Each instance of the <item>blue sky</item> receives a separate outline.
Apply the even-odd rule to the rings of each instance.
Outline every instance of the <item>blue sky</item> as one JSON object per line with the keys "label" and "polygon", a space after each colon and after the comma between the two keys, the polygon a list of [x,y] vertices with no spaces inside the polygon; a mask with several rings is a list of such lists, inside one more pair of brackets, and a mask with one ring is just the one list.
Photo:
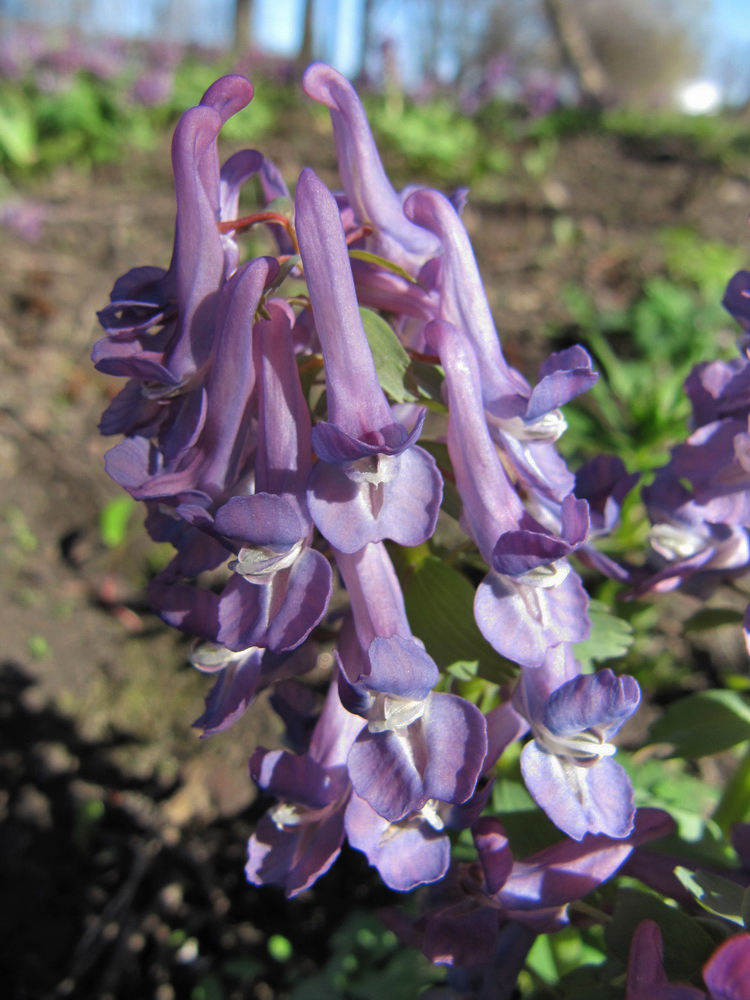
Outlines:
{"label": "blue sky", "polygon": [[[726,73],[728,60],[737,74],[746,75],[745,90],[750,89],[750,45],[750,0],[707,0],[705,23],[706,46],[704,65],[696,68],[695,76]],[[318,29],[326,57],[345,73],[356,70],[357,44],[361,21],[362,0],[317,0]],[[295,53],[300,39],[302,0],[255,0],[256,12],[255,35],[258,42],[268,49],[283,54]],[[116,30],[125,34],[148,34],[155,28],[154,7],[167,0],[90,0],[96,31]],[[193,23],[195,38],[211,44],[225,43],[231,29],[233,0],[179,0],[180,22],[186,24]],[[76,6],[76,0],[0,0],[0,12],[13,16],[28,17],[45,10],[61,22],[68,20]],[[398,39],[408,38],[408,25],[398,0],[383,3],[380,31]]]}

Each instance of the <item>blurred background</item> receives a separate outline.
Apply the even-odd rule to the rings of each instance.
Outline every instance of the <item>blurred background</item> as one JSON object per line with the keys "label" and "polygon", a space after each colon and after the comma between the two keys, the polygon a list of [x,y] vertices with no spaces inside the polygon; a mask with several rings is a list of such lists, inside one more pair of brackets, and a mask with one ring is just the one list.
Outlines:
{"label": "blurred background", "polygon": [[[506,354],[531,379],[548,351],[581,342],[591,350],[604,378],[568,415],[570,429],[561,442],[574,465],[600,451],[618,451],[631,469],[649,474],[687,430],[684,376],[697,361],[732,354],[737,334],[719,305],[727,278],[750,260],[750,23],[742,0],[474,0],[20,0],[0,0],[0,716],[0,890],[1,978],[9,998],[83,997],[211,1000],[411,997],[438,976],[378,924],[374,911],[391,900],[353,851],[298,902],[244,884],[244,842],[262,810],[245,766],[251,748],[277,740],[279,729],[263,698],[233,730],[201,743],[189,725],[201,712],[207,681],[185,665],[185,643],[150,615],[143,587],[170,555],[145,539],[140,511],[105,476],[97,421],[120,385],[91,369],[89,355],[113,281],[132,266],[168,264],[175,218],[168,145],[176,118],[223,72],[243,71],[256,85],[256,98],[222,133],[223,153],[255,145],[278,164],[291,187],[305,164],[338,186],[328,113],[302,96],[300,72],[313,59],[327,59],[357,82],[393,183],[471,188],[464,219],[473,238]],[[750,683],[735,621],[687,637],[641,605],[627,611],[638,639],[622,664],[656,700],[714,683],[746,691]],[[722,780],[707,757],[689,797],[717,793]],[[628,553],[644,544],[643,526],[634,513],[617,544]],[[553,974],[540,968],[520,984],[529,996]],[[581,960],[571,939],[557,972]]]}

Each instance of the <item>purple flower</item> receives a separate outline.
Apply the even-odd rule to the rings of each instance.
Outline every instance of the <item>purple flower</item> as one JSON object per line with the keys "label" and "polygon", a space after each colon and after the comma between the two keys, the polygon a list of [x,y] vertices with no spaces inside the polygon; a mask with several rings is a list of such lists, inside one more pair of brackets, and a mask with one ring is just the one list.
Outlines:
{"label": "purple flower", "polygon": [[640,693],[637,682],[628,676],[618,678],[608,669],[593,675],[582,675],[568,645],[561,644],[551,650],[544,665],[535,671],[523,671],[514,695],[515,709],[529,721],[533,738],[524,748],[521,759],[521,770],[529,792],[554,823],[572,838],[580,840],[588,834],[604,834],[617,839],[631,833],[635,811],[632,788],[624,769],[612,759],[617,749],[609,741],[639,705]]}
{"label": "purple flower", "polygon": [[[171,146],[177,201],[177,217],[173,255],[168,271],[148,266],[134,269],[115,282],[110,304],[98,314],[107,336],[94,346],[92,357],[97,368],[109,374],[131,377],[142,384],[150,399],[165,399],[192,386],[199,379],[210,355],[218,292],[227,275],[225,266],[226,238],[219,233],[218,224],[222,216],[217,137],[224,122],[248,104],[254,94],[250,82],[240,76],[226,76],[215,82],[205,93],[199,105],[185,112],[177,125]],[[116,429],[131,430],[127,425]]]}
{"label": "purple flower", "polygon": [[192,664],[200,671],[215,675],[217,680],[206,698],[205,710],[192,726],[203,730],[202,739],[227,729],[239,719],[251,705],[259,691],[278,681],[310,670],[315,664],[314,646],[306,644],[291,653],[275,654],[256,646],[235,653],[220,646],[208,642],[193,645],[189,658]]}
{"label": "purple flower", "polygon": [[355,630],[343,630],[339,645],[342,699],[346,707],[364,717],[368,722],[353,745],[347,762],[354,790],[385,819],[393,823],[420,811],[432,799],[455,804],[466,802],[474,792],[487,752],[486,722],[478,708],[456,695],[431,691],[439,677],[438,669],[419,641],[412,637],[406,618],[400,586],[384,546],[371,544],[356,554],[335,553],[351,602]]}
{"label": "purple flower", "polygon": [[[413,946],[419,947],[433,962],[477,968],[490,959],[508,927],[517,924],[530,932],[527,949],[536,934],[554,931],[568,924],[567,906],[571,901],[581,899],[615,874],[636,846],[665,835],[675,826],[667,813],[654,809],[640,809],[632,833],[625,839],[589,835],[581,841],[564,840],[520,861],[514,859],[500,821],[492,817],[484,817],[475,823],[473,831],[479,858],[476,863],[460,865],[433,893],[435,908],[411,923],[406,917],[396,923],[396,930]],[[499,994],[505,999],[513,991],[510,982],[508,992]]]}
{"label": "purple flower", "polygon": [[477,624],[489,642],[502,654],[524,666],[537,667],[543,662],[548,648],[560,642],[579,642],[588,635],[588,598],[577,575],[573,572],[565,557],[586,539],[588,528],[587,503],[569,495],[560,508],[561,537],[554,536],[526,512],[491,439],[481,400],[478,365],[471,349],[455,328],[438,321],[429,324],[426,333],[428,342],[438,353],[445,370],[449,412],[448,447],[462,504],[462,525],[475,542],[491,570],[476,592],[475,609]]}
{"label": "purple flower", "polygon": [[649,919],[640,923],[634,933],[629,957],[626,1000],[695,1000],[750,1000],[750,934],[739,934],[731,937],[719,946],[703,967],[703,978],[709,994],[686,984],[670,984],[663,966],[663,948],[661,932],[657,924]]}
{"label": "purple flower", "polygon": [[296,896],[307,888],[332,865],[339,853],[344,837],[344,811],[350,792],[345,762],[351,744],[363,722],[344,710],[340,703],[335,678],[330,687],[323,710],[313,732],[308,754],[296,756],[284,751],[255,750],[250,762],[251,774],[260,787],[280,800],[260,822],[248,843],[248,860],[245,871],[250,883],[281,885],[289,896]]}
{"label": "purple flower", "polygon": [[590,357],[582,347],[574,347],[550,356],[540,368],[538,384],[532,391],[526,381],[504,358],[468,235],[454,207],[437,191],[423,189],[414,193],[405,205],[406,215],[439,237],[443,253],[435,272],[435,284],[439,300],[436,318],[450,324],[465,337],[477,360],[482,400],[487,411],[491,434],[506,454],[515,473],[528,491],[539,496],[539,502],[560,501],[573,489],[573,477],[552,445],[567,427],[560,407],[591,386],[599,376],[592,370]]}
{"label": "purple flower", "polygon": [[[658,474],[653,484],[643,490],[643,496],[652,524],[649,534],[651,547],[660,559],[660,564],[638,575],[633,574],[634,594],[640,594],[650,590],[664,592],[687,584],[692,592],[700,594],[708,593],[726,579],[745,574],[750,563],[750,538],[746,524],[721,523],[716,517],[718,504],[727,515],[735,504],[727,499],[701,505],[695,502],[683,483],[675,475],[676,469],[669,466]],[[741,495],[736,497],[737,503],[745,504]],[[717,486],[722,478],[717,474]]]}
{"label": "purple flower", "polygon": [[705,1000],[705,994],[700,990],[686,984],[680,985],[669,984],[663,965],[663,947],[660,929],[654,921],[646,920],[640,923],[634,932],[629,956],[626,995],[626,1000],[643,1000],[647,997],[651,1000]]}
{"label": "purple flower", "polygon": [[[180,570],[181,557],[151,585],[152,600],[162,616],[175,626],[238,651],[257,645],[280,651],[298,646],[325,615],[332,587],[330,566],[326,558],[310,546],[312,527],[304,492],[311,462],[310,417],[300,384],[292,343],[289,312],[279,304],[269,303],[270,319],[255,323],[251,337],[246,329],[237,346],[247,353],[242,360],[228,351],[221,354],[221,366],[230,365],[213,391],[213,377],[220,367],[213,366],[208,388],[209,412],[199,445],[211,430],[212,400],[221,419],[199,453],[201,474],[189,501],[178,504],[174,513],[217,540],[237,557],[229,566],[235,572],[221,594],[173,583],[170,578]],[[246,487],[244,462],[236,463],[248,450],[248,395],[241,393],[240,405],[232,407],[231,387],[242,384],[242,375],[252,384],[252,371],[257,371],[258,405],[258,432],[254,457],[254,494],[232,496],[211,514],[211,494],[222,496],[229,484],[238,492]],[[240,333],[251,320],[254,307],[238,316]]]}
{"label": "purple flower", "polygon": [[329,421],[318,423],[313,430],[313,446],[320,459],[313,469],[308,488],[308,504],[317,528],[340,551],[355,552],[369,542],[390,538],[403,545],[416,546],[433,534],[442,497],[442,480],[432,457],[414,445],[422,429],[424,411],[411,432],[395,420],[380,385],[359,312],[343,231],[334,198],[311,170],[305,169],[299,179],[296,201],[296,221],[299,245],[325,365]]}
{"label": "purple flower", "polygon": [[402,206],[403,198],[394,191],[383,168],[363,107],[352,85],[336,70],[322,63],[313,63],[305,73],[301,84],[308,96],[330,108],[339,164],[339,169],[349,207],[353,213],[353,225],[359,227],[366,225],[372,228],[372,237],[365,242],[367,249],[412,270],[417,270],[427,259],[436,255],[439,249],[438,243],[429,232],[407,219]]}
{"label": "purple flower", "polygon": [[703,977],[709,992],[710,1000],[750,1000],[750,934],[745,933],[733,936],[718,948],[703,968]]}

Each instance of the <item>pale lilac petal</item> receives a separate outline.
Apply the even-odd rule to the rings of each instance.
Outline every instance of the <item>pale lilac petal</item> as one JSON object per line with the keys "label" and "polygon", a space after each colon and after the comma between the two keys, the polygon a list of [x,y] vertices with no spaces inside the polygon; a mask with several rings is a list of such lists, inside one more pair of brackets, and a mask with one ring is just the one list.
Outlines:
{"label": "pale lilac petal", "polygon": [[482,770],[487,749],[486,721],[477,707],[456,695],[444,693],[432,693],[426,702],[425,709],[419,722],[427,758],[425,772],[425,785],[428,797],[450,803],[464,803],[473,793]]}
{"label": "pale lilac petal", "polygon": [[624,769],[611,758],[602,758],[587,767],[580,766],[570,759],[546,752],[533,740],[524,747],[521,758],[521,772],[530,794],[558,828],[577,841],[589,834],[603,834],[615,838],[626,837],[632,830],[635,810],[632,787]]}
{"label": "pale lilac petal", "polygon": [[411,448],[395,459],[399,464],[398,473],[389,481],[378,485],[351,481],[344,468],[325,462],[316,463],[310,476],[307,499],[312,518],[323,536],[336,548],[346,553],[354,553],[370,542],[378,542],[388,538],[402,545],[413,546],[420,544],[433,534],[442,497],[442,479],[433,458],[420,448]]}
{"label": "pale lilac petal", "polygon": [[617,677],[609,668],[592,675],[580,675],[568,681],[552,692],[543,710],[543,722],[546,728],[556,735],[567,735],[593,729],[608,737],[616,732],[622,724],[636,709],[640,701],[640,689],[635,679],[627,675]]}
{"label": "pale lilac petal", "polygon": [[439,680],[439,671],[433,660],[415,640],[394,636],[389,637],[375,637],[369,648],[370,671],[366,679],[367,687],[373,690],[387,693],[415,700],[424,700]]}
{"label": "pale lilac petal", "polygon": [[571,571],[564,580],[553,589],[537,588],[514,582],[511,578],[490,571],[477,590],[474,607],[476,622],[483,635],[498,652],[523,666],[538,667],[543,663],[549,647],[563,643],[577,643],[587,637],[590,626],[587,612],[588,597],[577,574]]}
{"label": "pale lilac petal", "polygon": [[408,891],[419,885],[437,881],[445,875],[450,861],[450,839],[446,834],[436,830],[424,819],[418,816],[408,817],[400,823],[390,823],[371,808],[365,800],[353,794],[346,809],[345,819],[347,838],[351,846],[365,854],[370,864],[377,868],[382,879],[388,887],[396,891]]}

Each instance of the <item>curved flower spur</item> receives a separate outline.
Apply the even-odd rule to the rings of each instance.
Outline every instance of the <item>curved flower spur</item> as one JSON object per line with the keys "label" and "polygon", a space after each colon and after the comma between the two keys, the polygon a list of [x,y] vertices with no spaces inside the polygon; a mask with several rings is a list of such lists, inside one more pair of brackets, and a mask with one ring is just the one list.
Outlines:
{"label": "curved flower spur", "polygon": [[[218,291],[237,266],[238,253],[229,248],[230,238],[221,235],[216,222],[234,209],[235,193],[241,183],[262,164],[262,156],[245,150],[241,166],[235,157],[228,182],[222,182],[217,145],[218,134],[227,120],[251,102],[253,87],[243,76],[221,77],[206,91],[199,105],[184,112],[175,130],[171,149],[177,204],[174,250],[168,271],[151,267],[134,268],[115,283],[110,302],[98,315],[107,336],[95,345],[92,357],[97,368],[109,374],[129,377],[136,382],[123,391],[131,405],[125,408],[116,400],[103,415],[103,433],[131,432],[134,424],[164,416],[156,402],[182,392],[199,377],[210,356]],[[144,402],[134,407],[139,394]]]}
{"label": "curved flower spur", "polygon": [[329,421],[317,423],[312,432],[313,446],[320,460],[313,468],[308,487],[308,503],[315,525],[335,548],[352,554],[370,542],[388,538],[407,546],[417,546],[433,534],[442,498],[442,480],[433,457],[416,445],[426,414],[422,410],[411,433],[394,418],[380,383],[361,319],[342,225],[335,199],[311,169],[304,170],[299,178],[296,196],[296,225],[302,262],[324,360]]}

